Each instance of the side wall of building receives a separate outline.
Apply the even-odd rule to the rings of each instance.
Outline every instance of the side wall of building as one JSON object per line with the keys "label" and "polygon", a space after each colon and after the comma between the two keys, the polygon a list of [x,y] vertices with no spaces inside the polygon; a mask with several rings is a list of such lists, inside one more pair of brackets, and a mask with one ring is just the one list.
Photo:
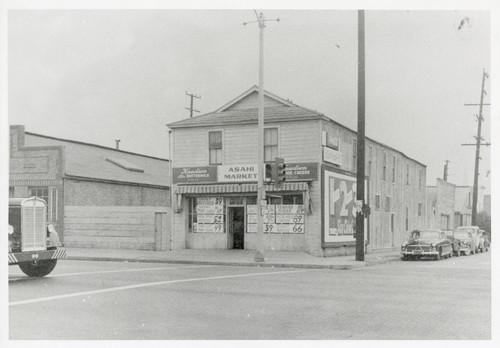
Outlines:
{"label": "side wall of building", "polygon": [[65,246],[72,247],[112,248],[150,250],[166,250],[170,248],[171,215],[170,202],[170,191],[164,188],[160,188],[91,181],[66,179],[64,184],[65,200],[64,228]]}
{"label": "side wall of building", "polygon": [[[407,238],[408,232],[416,228],[421,228],[425,227],[426,205],[426,166],[405,156],[401,152],[366,138],[365,143],[365,175],[368,179],[368,186],[364,188],[369,191],[368,200],[371,210],[368,223],[369,227],[368,233],[369,237],[368,250],[372,250],[396,247]],[[355,173],[357,156],[357,133],[331,121],[322,121],[322,131],[328,133],[328,137],[333,138],[332,142],[338,144],[338,150],[342,155],[341,163],[337,165],[338,169]]]}

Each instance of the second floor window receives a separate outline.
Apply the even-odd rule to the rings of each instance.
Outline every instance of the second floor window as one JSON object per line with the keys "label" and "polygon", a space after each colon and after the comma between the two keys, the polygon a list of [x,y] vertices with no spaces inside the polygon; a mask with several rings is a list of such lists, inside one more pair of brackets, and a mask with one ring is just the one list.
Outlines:
{"label": "second floor window", "polygon": [[222,164],[222,131],[212,131],[210,132],[209,133],[209,164],[212,165],[217,165]]}
{"label": "second floor window", "polygon": [[278,128],[264,128],[264,162],[270,162],[274,161],[277,156],[278,158]]}

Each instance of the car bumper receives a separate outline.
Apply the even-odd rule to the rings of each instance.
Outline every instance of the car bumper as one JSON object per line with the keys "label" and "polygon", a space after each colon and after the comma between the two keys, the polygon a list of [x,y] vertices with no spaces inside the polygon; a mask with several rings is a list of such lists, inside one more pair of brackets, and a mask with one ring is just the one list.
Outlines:
{"label": "car bumper", "polygon": [[47,260],[61,259],[66,257],[66,249],[55,249],[53,250],[45,250],[24,252],[20,252],[8,253],[8,257],[9,265],[13,265],[18,264],[24,262],[29,262]]}
{"label": "car bumper", "polygon": [[404,256],[434,256],[439,254],[439,252],[437,251],[427,251],[413,250],[409,251],[405,250],[406,251],[401,251],[401,254]]}

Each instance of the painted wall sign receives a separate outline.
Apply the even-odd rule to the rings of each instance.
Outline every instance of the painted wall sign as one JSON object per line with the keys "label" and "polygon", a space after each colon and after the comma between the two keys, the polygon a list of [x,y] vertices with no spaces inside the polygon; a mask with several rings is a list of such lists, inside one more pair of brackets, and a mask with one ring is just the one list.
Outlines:
{"label": "painted wall sign", "polygon": [[338,165],[342,165],[343,162],[342,153],[331,148],[327,147],[323,147],[323,161]]}
{"label": "painted wall sign", "polygon": [[173,168],[173,183],[202,183],[217,182],[217,167],[211,166],[205,167],[189,167]]}
{"label": "painted wall sign", "polygon": [[[323,193],[324,197],[324,243],[335,242],[355,241],[354,232],[357,208],[356,199],[356,193],[357,181],[356,177],[333,172],[325,170],[324,177],[324,189]],[[367,223],[365,223],[365,240],[367,236]],[[365,202],[367,195],[367,189],[365,192]]]}
{"label": "painted wall sign", "polygon": [[239,164],[237,165],[221,165],[217,167],[217,178],[218,182],[257,182],[258,170],[257,165],[250,164]]}
{"label": "painted wall sign", "polygon": [[15,174],[25,174],[44,173],[48,173],[49,169],[48,161],[48,157],[44,156],[45,157],[33,157],[15,158],[11,158],[9,166],[10,168],[10,173]]}

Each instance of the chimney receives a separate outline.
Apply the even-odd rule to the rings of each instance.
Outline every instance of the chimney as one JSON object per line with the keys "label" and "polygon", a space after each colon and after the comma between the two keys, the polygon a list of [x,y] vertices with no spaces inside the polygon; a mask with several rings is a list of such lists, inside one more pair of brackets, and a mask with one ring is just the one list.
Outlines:
{"label": "chimney", "polygon": [[119,144],[121,140],[117,139],[116,141],[115,139],[116,145],[116,150],[119,150]]}
{"label": "chimney", "polygon": [[447,181],[448,175],[448,163],[451,161],[446,160],[445,163],[444,169],[443,180],[446,181]]}

